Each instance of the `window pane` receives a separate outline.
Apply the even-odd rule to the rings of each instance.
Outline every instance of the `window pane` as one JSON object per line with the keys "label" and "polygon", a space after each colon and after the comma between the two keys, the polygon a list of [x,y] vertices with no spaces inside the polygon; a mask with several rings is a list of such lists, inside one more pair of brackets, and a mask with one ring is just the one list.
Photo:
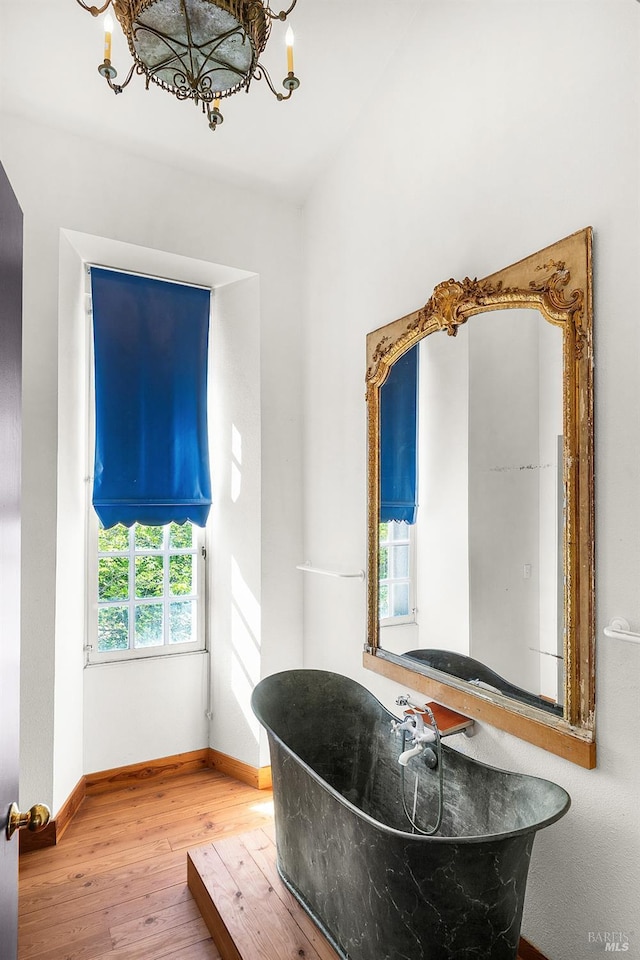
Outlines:
{"label": "window pane", "polygon": [[135,595],[138,598],[161,597],[163,594],[163,556],[136,556],[135,563],[136,590]]}
{"label": "window pane", "polygon": [[395,584],[392,591],[392,607],[391,616],[395,617],[408,616],[409,612],[409,586],[406,582],[405,584]]}
{"label": "window pane", "polygon": [[391,558],[392,576],[397,579],[401,579],[408,578],[409,574],[409,545],[398,545],[391,548]]}
{"label": "window pane", "polygon": [[402,521],[395,521],[389,524],[389,539],[395,541],[406,541],[409,536],[409,525]]}
{"label": "window pane", "polygon": [[99,528],[98,537],[98,552],[128,551],[129,542],[129,529],[120,523],[108,529]]}
{"label": "window pane", "polygon": [[389,526],[388,522],[384,522],[379,524],[379,539],[381,542],[387,540],[389,536],[388,528]]}
{"label": "window pane", "polygon": [[119,600],[127,600],[129,595],[129,562],[128,557],[99,558],[98,573],[98,601]]}
{"label": "window pane", "polygon": [[195,621],[193,614],[193,601],[184,601],[170,603],[170,632],[169,643],[177,643],[190,642],[196,639],[194,635]]}
{"label": "window pane", "polygon": [[145,526],[137,524],[135,526],[135,546],[136,550],[162,549],[164,528],[160,526],[158,527]]}
{"label": "window pane", "polygon": [[388,575],[388,547],[381,547],[379,553],[379,579],[386,579]]}
{"label": "window pane", "polygon": [[185,522],[182,526],[175,523],[171,523],[169,529],[169,541],[171,549],[190,549],[193,544],[193,528],[191,522]]}
{"label": "window pane", "polygon": [[389,589],[387,585],[380,585],[379,590],[379,619],[387,619],[389,615],[388,600],[388,593]]}
{"label": "window pane", "polygon": [[163,604],[138,604],[135,611],[135,648],[163,645]]}
{"label": "window pane", "polygon": [[170,593],[175,596],[189,595],[193,593],[193,564],[194,558],[192,554],[186,554],[184,555],[173,555],[169,557],[169,569]]}
{"label": "window pane", "polygon": [[129,643],[129,625],[128,608],[124,606],[113,606],[99,609],[98,614],[98,652],[104,652],[128,649]]}

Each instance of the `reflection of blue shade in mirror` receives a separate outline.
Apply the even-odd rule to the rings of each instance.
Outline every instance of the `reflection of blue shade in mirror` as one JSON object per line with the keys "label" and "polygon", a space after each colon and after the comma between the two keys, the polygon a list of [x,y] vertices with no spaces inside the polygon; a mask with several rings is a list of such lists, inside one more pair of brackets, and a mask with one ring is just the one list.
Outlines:
{"label": "reflection of blue shade in mirror", "polygon": [[417,426],[418,344],[404,354],[391,366],[388,377],[380,389],[380,522],[403,521],[412,524],[416,522],[417,506]]}

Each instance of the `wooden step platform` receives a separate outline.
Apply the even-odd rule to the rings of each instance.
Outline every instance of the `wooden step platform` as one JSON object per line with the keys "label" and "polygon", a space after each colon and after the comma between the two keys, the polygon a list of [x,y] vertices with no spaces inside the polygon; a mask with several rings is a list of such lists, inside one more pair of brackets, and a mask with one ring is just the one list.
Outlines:
{"label": "wooden step platform", "polygon": [[[337,953],[287,889],[277,873],[274,831],[272,824],[248,833],[218,840],[188,851],[187,870],[188,885],[222,960],[340,960]],[[521,941],[519,960],[546,960],[537,950],[525,941]]]}
{"label": "wooden step platform", "polygon": [[339,960],[338,955],[282,882],[277,872],[275,844],[272,828],[266,827],[235,837],[225,838],[189,851],[187,863],[188,886],[223,960]]}

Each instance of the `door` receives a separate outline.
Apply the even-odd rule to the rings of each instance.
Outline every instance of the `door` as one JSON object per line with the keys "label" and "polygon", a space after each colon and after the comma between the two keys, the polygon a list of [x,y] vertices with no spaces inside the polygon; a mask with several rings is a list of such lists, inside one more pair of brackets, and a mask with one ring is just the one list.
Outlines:
{"label": "door", "polygon": [[6,839],[5,827],[10,806],[18,797],[20,592],[20,467],[21,445],[21,333],[22,301],[22,213],[3,169],[0,163],[0,958],[14,960],[17,956],[17,894],[18,838]]}

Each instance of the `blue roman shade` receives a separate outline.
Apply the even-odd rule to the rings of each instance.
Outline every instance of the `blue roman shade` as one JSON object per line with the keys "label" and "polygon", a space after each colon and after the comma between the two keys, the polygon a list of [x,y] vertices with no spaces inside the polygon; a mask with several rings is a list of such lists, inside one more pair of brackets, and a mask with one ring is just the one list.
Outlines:
{"label": "blue roman shade", "polygon": [[418,346],[416,345],[400,357],[392,366],[386,380],[380,389],[380,522],[403,521],[413,525],[416,521],[417,507],[417,488],[418,360]]}
{"label": "blue roman shade", "polygon": [[95,366],[95,398],[96,430],[93,505],[105,529],[119,523],[129,526],[136,522],[151,526],[189,521],[204,527],[211,505],[207,423],[207,366],[210,296],[209,290],[93,267],[91,271]]}

